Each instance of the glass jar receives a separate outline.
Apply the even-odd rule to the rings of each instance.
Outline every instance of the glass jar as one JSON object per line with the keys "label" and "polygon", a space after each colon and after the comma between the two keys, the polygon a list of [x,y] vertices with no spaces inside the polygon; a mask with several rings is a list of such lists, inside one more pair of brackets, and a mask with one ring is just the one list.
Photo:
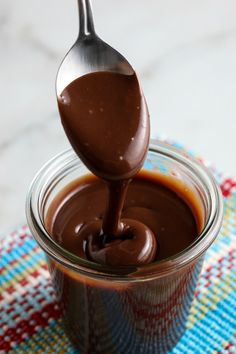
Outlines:
{"label": "glass jar", "polygon": [[32,183],[26,202],[26,212],[29,226],[35,239],[46,254],[52,280],[62,312],[66,330],[73,344],[82,353],[100,353],[104,354],[137,353],[166,353],[174,347],[184,332],[187,318],[206,251],[218,234],[222,223],[223,205],[221,193],[214,179],[208,170],[197,161],[182,153],[171,146],[156,140],[151,142],[144,168],[174,179],[187,188],[193,193],[200,206],[204,224],[200,235],[188,247],[172,257],[139,267],[112,267],[98,264],[82,259],[64,249],[52,239],[45,226],[45,219],[49,208],[54,199],[63,188],[74,180],[89,172],[72,150],[65,151],[48,162],[39,172]]}

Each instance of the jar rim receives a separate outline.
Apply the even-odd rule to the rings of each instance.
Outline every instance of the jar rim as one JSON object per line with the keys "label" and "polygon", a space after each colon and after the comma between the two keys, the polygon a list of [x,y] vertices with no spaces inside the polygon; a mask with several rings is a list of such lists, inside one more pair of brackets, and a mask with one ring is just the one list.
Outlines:
{"label": "jar rim", "polygon": [[211,201],[211,207],[208,219],[202,231],[199,235],[188,247],[176,254],[165,259],[141,266],[122,266],[114,267],[98,264],[81,258],[64,249],[50,236],[45,227],[40,211],[39,195],[40,195],[43,180],[48,181],[47,176],[58,173],[57,167],[61,164],[69,164],[73,161],[78,164],[79,159],[72,149],[65,150],[54,157],[45,164],[38,172],[32,182],[27,195],[26,202],[26,213],[28,224],[33,236],[42,249],[52,258],[67,268],[87,276],[122,282],[133,282],[143,280],[149,280],[171,274],[177,271],[188,264],[192,263],[194,260],[202,255],[215,239],[221,227],[223,218],[223,198],[219,187],[210,171],[202,164],[194,158],[172,146],[159,140],[155,139],[150,141],[149,151],[160,154],[179,163],[200,178]]}

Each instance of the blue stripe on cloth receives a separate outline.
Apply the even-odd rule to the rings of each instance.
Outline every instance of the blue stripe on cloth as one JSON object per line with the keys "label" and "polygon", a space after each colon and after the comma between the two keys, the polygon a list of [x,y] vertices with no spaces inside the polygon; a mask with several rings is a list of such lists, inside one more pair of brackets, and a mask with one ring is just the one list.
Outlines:
{"label": "blue stripe on cloth", "polygon": [[236,316],[232,317],[232,307],[236,308],[235,307],[236,301],[236,292],[231,292],[227,298],[219,302],[214,310],[208,312],[203,319],[196,322],[192,328],[187,329],[180,341],[171,353],[176,354],[208,354],[218,351],[222,353],[222,337],[226,343],[228,341],[233,344],[233,347],[236,348],[236,339],[235,335],[236,329]]}
{"label": "blue stripe on cloth", "polygon": [[[27,254],[29,254],[32,249],[32,247],[27,253],[23,252],[18,252],[18,250],[14,250],[9,254],[4,256],[4,260],[2,260],[1,265],[2,268],[6,267],[7,268],[7,272],[0,277],[0,286],[3,286],[4,284],[13,280],[15,281],[14,277],[18,276],[26,270],[28,270],[37,265],[37,263],[45,259],[43,254],[41,251],[32,253],[29,257],[25,258],[21,258],[20,255]],[[16,263],[10,267],[9,268],[9,263],[13,261],[13,260],[17,260],[17,263]]]}

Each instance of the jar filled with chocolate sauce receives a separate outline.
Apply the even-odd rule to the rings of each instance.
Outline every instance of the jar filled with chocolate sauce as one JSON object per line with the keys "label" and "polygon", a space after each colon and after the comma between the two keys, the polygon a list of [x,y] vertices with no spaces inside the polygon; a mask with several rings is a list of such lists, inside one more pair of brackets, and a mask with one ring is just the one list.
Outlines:
{"label": "jar filled with chocolate sauce", "polygon": [[[130,218],[134,215],[140,215],[141,221],[152,229],[157,229],[157,241],[155,259],[148,264],[119,266],[99,263],[73,252],[77,243],[76,234],[80,226],[78,216],[73,219],[74,203],[80,208],[77,212],[94,209],[97,214],[96,219],[101,218],[103,188],[105,188],[87,169],[71,149],[57,156],[42,168],[32,183],[28,196],[26,206],[28,222],[33,235],[40,246],[46,252],[51,277],[62,311],[66,331],[73,344],[82,353],[104,354],[137,353],[166,353],[174,347],[184,332],[187,318],[205,253],[219,232],[222,220],[223,208],[220,191],[209,171],[196,161],[168,145],[157,141],[152,141],[142,170],[134,179],[129,187],[122,214],[123,218]],[[69,230],[73,230],[75,237],[64,243],[64,235]],[[156,200],[164,201],[160,210]],[[187,230],[185,236],[182,230],[183,226]],[[144,195],[150,196],[145,199]]]}

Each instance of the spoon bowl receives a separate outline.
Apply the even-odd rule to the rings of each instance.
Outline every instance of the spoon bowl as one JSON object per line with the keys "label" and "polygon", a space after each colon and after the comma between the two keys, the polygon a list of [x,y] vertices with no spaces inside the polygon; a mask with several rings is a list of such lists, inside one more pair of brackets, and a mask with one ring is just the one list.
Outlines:
{"label": "spoon bowl", "polygon": [[62,61],[57,74],[56,83],[56,92],[58,97],[62,92],[71,82],[80,77],[93,72],[105,71],[123,74],[126,75],[134,75],[134,70],[127,60],[117,51],[101,39],[96,33],[94,28],[94,24],[91,4],[90,0],[78,0],[79,14],[79,34],[77,39]]}

